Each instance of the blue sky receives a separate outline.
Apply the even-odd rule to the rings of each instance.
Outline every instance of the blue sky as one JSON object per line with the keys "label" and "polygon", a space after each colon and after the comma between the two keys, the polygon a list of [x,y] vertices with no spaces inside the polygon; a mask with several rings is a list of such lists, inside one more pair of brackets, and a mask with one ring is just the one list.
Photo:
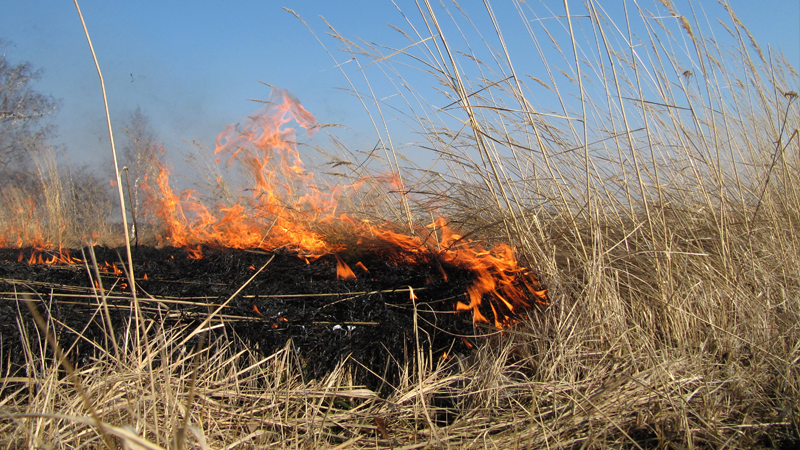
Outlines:
{"label": "blue sky", "polygon": [[[269,90],[260,80],[291,91],[322,123],[342,123],[363,134],[350,133],[351,145],[360,146],[374,142],[375,134],[361,105],[339,87],[347,87],[347,81],[312,33],[282,7],[291,8],[304,18],[316,34],[341,63],[349,58],[336,50],[340,44],[328,36],[323,17],[346,37],[402,48],[409,42],[386,24],[396,25],[408,31],[409,27],[391,1],[199,1],[191,2],[84,0],[80,2],[105,78],[113,121],[118,122],[140,106],[178,165],[187,141],[199,139],[212,146],[214,138],[227,124],[237,122],[259,107],[248,98],[268,98]],[[72,164],[92,164],[109,160],[105,122],[97,75],[72,1],[26,0],[5,3],[0,20],[0,39],[14,43],[4,51],[11,62],[28,61],[45,71],[36,88],[63,101],[56,119],[60,136],[54,141],[66,149]],[[795,68],[800,68],[800,3],[796,0],[731,0],[734,9],[762,47],[769,45],[783,51]],[[508,40],[524,33],[513,23],[511,1],[493,2]],[[464,2],[462,7],[480,23],[484,15],[481,2]],[[378,67],[372,67],[376,90],[390,93],[393,87],[382,81]],[[418,15],[414,2],[395,0],[412,21]],[[695,3],[708,11],[719,11],[716,1],[703,0]],[[557,11],[564,11],[562,1],[545,1],[540,3]],[[600,2],[612,13],[619,8],[622,0]],[[359,75],[351,63],[346,69],[350,75]],[[400,131],[397,139],[412,139]]]}

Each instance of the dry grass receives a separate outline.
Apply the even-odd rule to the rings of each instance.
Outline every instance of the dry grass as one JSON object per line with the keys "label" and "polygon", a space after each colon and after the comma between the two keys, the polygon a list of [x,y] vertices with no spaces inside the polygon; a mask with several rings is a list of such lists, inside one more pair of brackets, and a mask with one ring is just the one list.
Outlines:
{"label": "dry grass", "polygon": [[0,247],[79,248],[88,237],[96,243],[120,242],[118,231],[113,229],[111,214],[111,199],[107,190],[108,183],[86,169],[69,170],[59,169],[56,156],[52,148],[43,148],[35,157],[35,171],[23,171],[2,174],[4,178],[0,183]]}
{"label": "dry grass", "polygon": [[[749,34],[733,13],[713,27],[700,9],[683,17],[669,1],[651,14],[630,4],[627,17],[612,17],[594,0],[555,20],[526,4],[514,4],[529,33],[525,51],[514,59],[492,10],[486,7],[478,24],[453,5],[446,9],[421,1],[419,12],[403,26],[410,45],[392,49],[350,40],[331,29],[349,57],[376,63],[345,77],[374,119],[380,146],[368,153],[349,152],[343,163],[358,178],[377,160],[402,176],[406,194],[376,196],[363,206],[404,220],[424,220],[433,204],[464,228],[514,243],[547,285],[553,304],[528,322],[490,337],[471,355],[457,355],[448,364],[433,362],[428,349],[418,347],[402,383],[385,399],[353,383],[345,366],[321,380],[304,380],[292,346],[265,359],[216,329],[207,347],[178,346],[187,330],[164,328],[150,321],[147,348],[132,349],[125,341],[118,360],[110,354],[80,369],[78,375],[105,430],[127,448],[191,448],[713,448],[792,447],[800,443],[800,195],[800,114],[797,72],[776,56],[752,45]],[[0,441],[6,447],[102,447],[100,429],[68,380],[61,377],[40,336],[39,348],[30,348],[31,380],[26,384],[4,384],[0,410]],[[389,138],[391,112],[417,132],[433,155],[430,166],[411,168]],[[392,101],[356,81],[370,70],[402,87]],[[432,91],[417,84],[418,68],[434,78],[439,95],[452,98],[451,106],[431,105]],[[516,73],[513,63],[537,57],[535,74]],[[29,323],[20,325],[28,334],[37,332]]]}

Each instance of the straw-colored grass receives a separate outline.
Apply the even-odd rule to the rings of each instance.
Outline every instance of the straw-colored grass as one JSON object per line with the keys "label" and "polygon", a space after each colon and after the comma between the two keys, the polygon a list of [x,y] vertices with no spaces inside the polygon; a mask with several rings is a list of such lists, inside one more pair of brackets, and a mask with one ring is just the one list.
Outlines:
{"label": "straw-colored grass", "polygon": [[44,147],[35,157],[35,172],[21,171],[5,174],[6,179],[0,180],[0,247],[73,248],[79,247],[85,239],[90,238],[97,243],[120,242],[112,224],[111,214],[111,199],[107,192],[108,183],[84,168],[73,170],[59,169],[56,155],[52,148]]}
{"label": "straw-colored grass", "polygon": [[[403,176],[403,189],[370,199],[369,212],[381,211],[399,221],[426,219],[432,204],[464,230],[514,243],[522,260],[539,272],[553,302],[545,311],[486,339],[474,352],[443,362],[433,361],[427,348],[416,348],[402,382],[385,398],[353,383],[346,366],[320,380],[304,380],[292,346],[266,358],[216,329],[207,346],[179,345],[188,330],[163,328],[157,323],[140,324],[149,331],[146,348],[133,349],[121,341],[119,360],[110,353],[77,371],[90,402],[83,403],[70,379],[59,377],[56,362],[43,356],[44,341],[29,350],[30,381],[4,385],[0,409],[0,442],[6,448],[103,447],[101,429],[127,448],[517,448],[791,448],[800,442],[800,165],[798,73],[772,51],[758,48],[739,19],[730,11],[717,23],[696,3],[685,14],[667,0],[648,12],[631,1],[626,15],[612,17],[603,3],[592,0],[553,11],[515,1],[513,13],[528,35],[508,36],[498,16],[488,2],[469,16],[455,4],[435,6],[424,0],[399,29],[408,42],[393,48],[348,39],[331,28],[330,33],[344,48],[344,58],[330,54],[373,119],[380,144],[370,152],[351,152],[342,146],[341,166],[358,178],[377,164]],[[413,167],[389,136],[397,122],[413,129],[432,156],[428,165]],[[398,86],[393,97],[372,89],[380,75]],[[19,326],[28,335],[38,333],[29,322]]]}

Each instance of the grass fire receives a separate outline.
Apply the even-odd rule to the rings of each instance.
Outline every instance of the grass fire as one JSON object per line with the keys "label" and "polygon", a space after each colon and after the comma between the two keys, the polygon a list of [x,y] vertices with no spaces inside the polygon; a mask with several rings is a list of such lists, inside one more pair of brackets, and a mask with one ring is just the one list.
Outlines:
{"label": "grass fire", "polygon": [[[528,269],[519,266],[510,245],[500,244],[487,250],[478,243],[473,243],[454,233],[442,217],[422,228],[408,223],[409,234],[397,232],[397,225],[348,215],[339,206],[340,199],[349,191],[356,191],[368,181],[363,179],[349,186],[338,186],[326,191],[317,186],[312,173],[307,172],[295,145],[295,130],[285,126],[292,120],[312,134],[317,125],[314,117],[285,92],[275,90],[265,108],[249,118],[243,129],[230,127],[217,138],[216,155],[231,164],[239,163],[253,185],[246,189],[248,196],[238,196],[228,203],[209,206],[194,198],[192,192],[174,193],[169,182],[169,170],[159,166],[159,173],[153,187],[145,184],[144,188],[148,195],[144,210],[157,220],[158,244],[187,248],[196,259],[202,256],[202,247],[274,250],[287,249],[310,261],[327,254],[377,252],[390,262],[412,264],[434,253],[441,261],[472,271],[476,281],[467,289],[468,301],[457,303],[457,310],[471,311],[475,321],[502,327],[512,320],[516,311],[524,312],[535,302],[546,303],[545,292]],[[342,278],[357,278],[348,265],[337,256],[337,277]],[[492,299],[487,306],[492,309],[491,321],[479,310],[485,296]],[[392,180],[387,190],[404,188],[397,177],[378,177],[377,180]],[[359,260],[359,265],[368,273],[368,268]]]}
{"label": "grass fire", "polygon": [[[798,71],[772,47],[761,47],[729,4],[659,1],[650,6],[591,1],[580,4],[439,4],[423,1],[412,7],[392,2],[398,16],[386,40],[353,38],[333,19],[308,22],[295,10],[281,9],[331,59],[322,71],[289,82],[340,76],[344,87],[316,99],[310,87],[255,85],[259,99],[250,116],[209,124],[198,92],[195,108],[165,103],[153,122],[138,108],[123,118],[113,117],[126,91],[143,97],[156,77],[124,70],[124,91],[118,71],[103,75],[103,37],[95,50],[80,8],[75,19],[100,85],[111,152],[104,166],[73,166],[46,119],[59,102],[35,90],[38,71],[0,56],[0,445],[6,448],[238,449],[243,448],[795,448],[800,442],[800,121]],[[167,129],[185,130],[188,121],[213,130],[205,141],[182,135],[185,149],[158,138]],[[251,54],[233,65],[257,64]],[[236,17],[244,36],[246,12]],[[350,117],[353,104],[365,114]]]}

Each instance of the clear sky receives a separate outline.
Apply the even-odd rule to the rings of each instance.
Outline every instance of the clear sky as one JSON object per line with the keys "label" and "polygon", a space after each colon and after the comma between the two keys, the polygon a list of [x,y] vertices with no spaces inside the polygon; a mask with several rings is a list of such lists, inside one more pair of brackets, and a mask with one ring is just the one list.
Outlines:
{"label": "clear sky", "polygon": [[[230,123],[237,122],[257,109],[251,98],[267,98],[270,90],[258,80],[289,90],[323,123],[341,123],[364,133],[364,146],[372,131],[362,106],[339,87],[348,86],[345,78],[312,33],[283,7],[294,9],[341,62],[347,60],[336,41],[325,34],[328,30],[320,15],[345,36],[402,48],[409,42],[387,24],[409,29],[404,19],[390,0],[350,1],[249,0],[239,1],[158,1],[82,0],[80,4],[106,80],[113,121],[118,122],[139,106],[150,119],[154,129],[168,148],[188,148],[184,141],[199,139],[212,146],[214,137]],[[74,165],[109,160],[104,115],[98,80],[73,2],[66,0],[5,1],[0,14],[0,39],[14,43],[4,51],[11,62],[28,61],[45,71],[41,81],[36,84],[37,89],[62,101],[56,120],[59,136],[54,142],[63,145]],[[783,52],[795,68],[800,68],[800,3],[796,0],[731,0],[731,5],[762,47],[769,45]],[[484,16],[483,2],[467,1],[461,3],[469,15]],[[513,13],[510,0],[492,2],[502,22],[505,13]],[[413,1],[394,0],[410,16],[419,16]],[[719,11],[716,0],[695,1],[707,11]],[[510,18],[503,26],[509,40],[518,32]],[[563,2],[546,0],[540,3],[561,13]],[[611,12],[619,7],[621,0],[600,1]],[[685,5],[678,11],[689,14]],[[652,6],[655,0],[640,2]]]}

